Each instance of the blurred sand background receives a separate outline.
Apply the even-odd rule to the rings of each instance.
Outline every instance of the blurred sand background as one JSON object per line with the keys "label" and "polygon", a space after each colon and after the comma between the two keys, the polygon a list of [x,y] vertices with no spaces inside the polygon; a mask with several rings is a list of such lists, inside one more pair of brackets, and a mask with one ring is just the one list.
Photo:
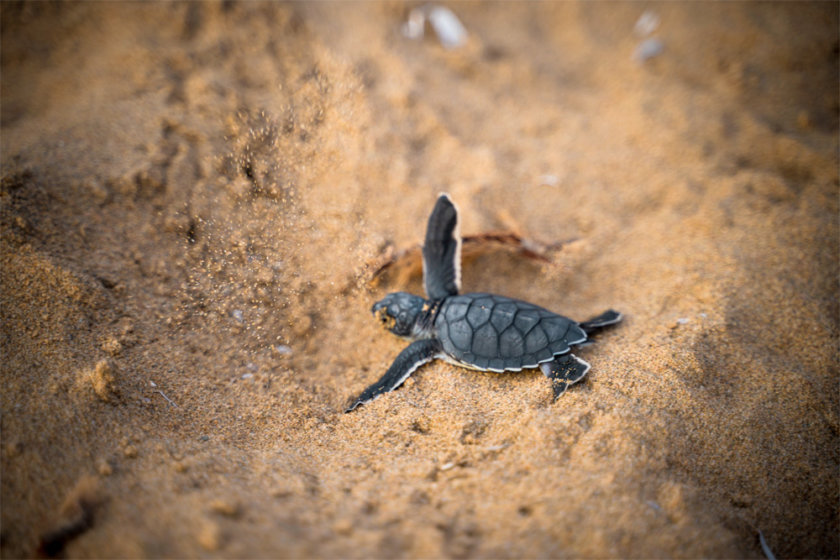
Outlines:
{"label": "blurred sand background", "polygon": [[[777,557],[839,557],[838,466],[840,459],[838,256],[838,3],[451,3],[470,35],[465,46],[446,51],[433,35],[410,41],[400,31],[412,3],[3,3],[2,20],[0,241],[2,556],[139,557],[764,557],[758,532]],[[368,308],[388,290],[422,290],[409,255],[396,263],[408,272],[371,277],[378,263],[420,244],[435,195],[448,190],[461,209],[464,235],[511,230],[546,248],[542,262],[508,247],[486,244],[464,263],[464,291],[490,291],[525,299],[580,320],[613,306],[627,319],[579,354],[593,365],[588,378],[552,405],[548,382],[537,372],[503,375],[464,370],[437,361],[417,371],[403,387],[345,416],[341,407],[382,373],[406,343],[379,329]],[[658,14],[662,53],[644,62],[634,60],[634,24],[647,8]]]}

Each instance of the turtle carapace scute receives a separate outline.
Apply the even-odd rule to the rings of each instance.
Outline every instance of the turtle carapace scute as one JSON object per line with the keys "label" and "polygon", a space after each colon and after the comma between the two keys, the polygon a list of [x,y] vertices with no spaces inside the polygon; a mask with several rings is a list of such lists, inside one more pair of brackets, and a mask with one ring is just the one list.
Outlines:
{"label": "turtle carapace scute", "polygon": [[482,293],[459,294],[461,276],[460,271],[461,239],[459,231],[457,209],[447,194],[441,193],[430,216],[422,252],[424,283],[427,299],[404,292],[392,293],[373,305],[372,311],[385,328],[412,341],[397,357],[382,377],[349,403],[346,412],[397,388],[419,367],[434,359],[441,359],[463,367],[484,371],[503,372],[539,368],[551,382],[555,401],[570,386],[583,378],[590,368],[589,364],[571,353],[572,348],[588,342],[592,333],[620,321],[623,315],[612,310],[580,323],[530,303],[498,295]]}

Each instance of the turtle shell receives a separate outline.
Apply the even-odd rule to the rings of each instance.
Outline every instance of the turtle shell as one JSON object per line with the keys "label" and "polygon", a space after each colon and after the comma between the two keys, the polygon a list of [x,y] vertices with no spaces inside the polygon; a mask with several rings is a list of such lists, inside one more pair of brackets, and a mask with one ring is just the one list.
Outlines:
{"label": "turtle shell", "polygon": [[569,352],[571,346],[585,342],[588,338],[577,322],[527,302],[490,294],[473,293],[449,297],[444,300],[435,319],[436,332],[445,353],[457,363],[478,369],[501,372],[507,370],[517,371],[536,367],[543,362],[550,361],[555,356]]}

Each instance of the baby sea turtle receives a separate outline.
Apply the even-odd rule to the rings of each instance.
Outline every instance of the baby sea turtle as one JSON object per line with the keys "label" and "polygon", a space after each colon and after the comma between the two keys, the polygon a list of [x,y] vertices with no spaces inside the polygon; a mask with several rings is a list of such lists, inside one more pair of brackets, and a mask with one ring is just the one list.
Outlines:
{"label": "baby sea turtle", "polygon": [[373,305],[372,311],[389,331],[414,341],[400,353],[381,379],[363,391],[345,411],[350,412],[358,406],[398,387],[420,366],[434,359],[442,359],[460,366],[485,371],[502,372],[538,368],[551,380],[555,401],[571,385],[581,380],[590,368],[589,364],[571,353],[571,347],[586,343],[591,333],[621,320],[621,314],[611,309],[585,322],[579,323],[530,303],[492,294],[481,293],[459,294],[461,245],[457,210],[447,194],[441,194],[429,219],[423,250],[424,286],[428,300],[405,292],[392,293]]}

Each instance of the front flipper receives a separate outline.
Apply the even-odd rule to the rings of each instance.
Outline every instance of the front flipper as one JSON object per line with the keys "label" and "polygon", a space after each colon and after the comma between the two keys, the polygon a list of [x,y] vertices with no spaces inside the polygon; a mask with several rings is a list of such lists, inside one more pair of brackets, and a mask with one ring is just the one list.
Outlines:
{"label": "front flipper", "polygon": [[554,394],[554,401],[558,398],[565,392],[568,387],[582,379],[590,369],[590,365],[586,362],[570,353],[567,353],[556,357],[555,359],[549,362],[544,362],[540,364],[540,368],[544,375],[551,380]]}
{"label": "front flipper", "polygon": [[382,378],[362,392],[344,412],[350,412],[360,405],[374,399],[382,394],[392,391],[398,387],[419,367],[435,358],[440,351],[440,346],[437,340],[429,339],[424,339],[412,343],[399,354]]}
{"label": "front flipper", "polygon": [[425,240],[422,252],[423,256],[424,286],[428,299],[435,300],[458,294],[460,289],[461,243],[462,242],[458,226],[458,211],[447,194],[440,194],[428,222]]}

